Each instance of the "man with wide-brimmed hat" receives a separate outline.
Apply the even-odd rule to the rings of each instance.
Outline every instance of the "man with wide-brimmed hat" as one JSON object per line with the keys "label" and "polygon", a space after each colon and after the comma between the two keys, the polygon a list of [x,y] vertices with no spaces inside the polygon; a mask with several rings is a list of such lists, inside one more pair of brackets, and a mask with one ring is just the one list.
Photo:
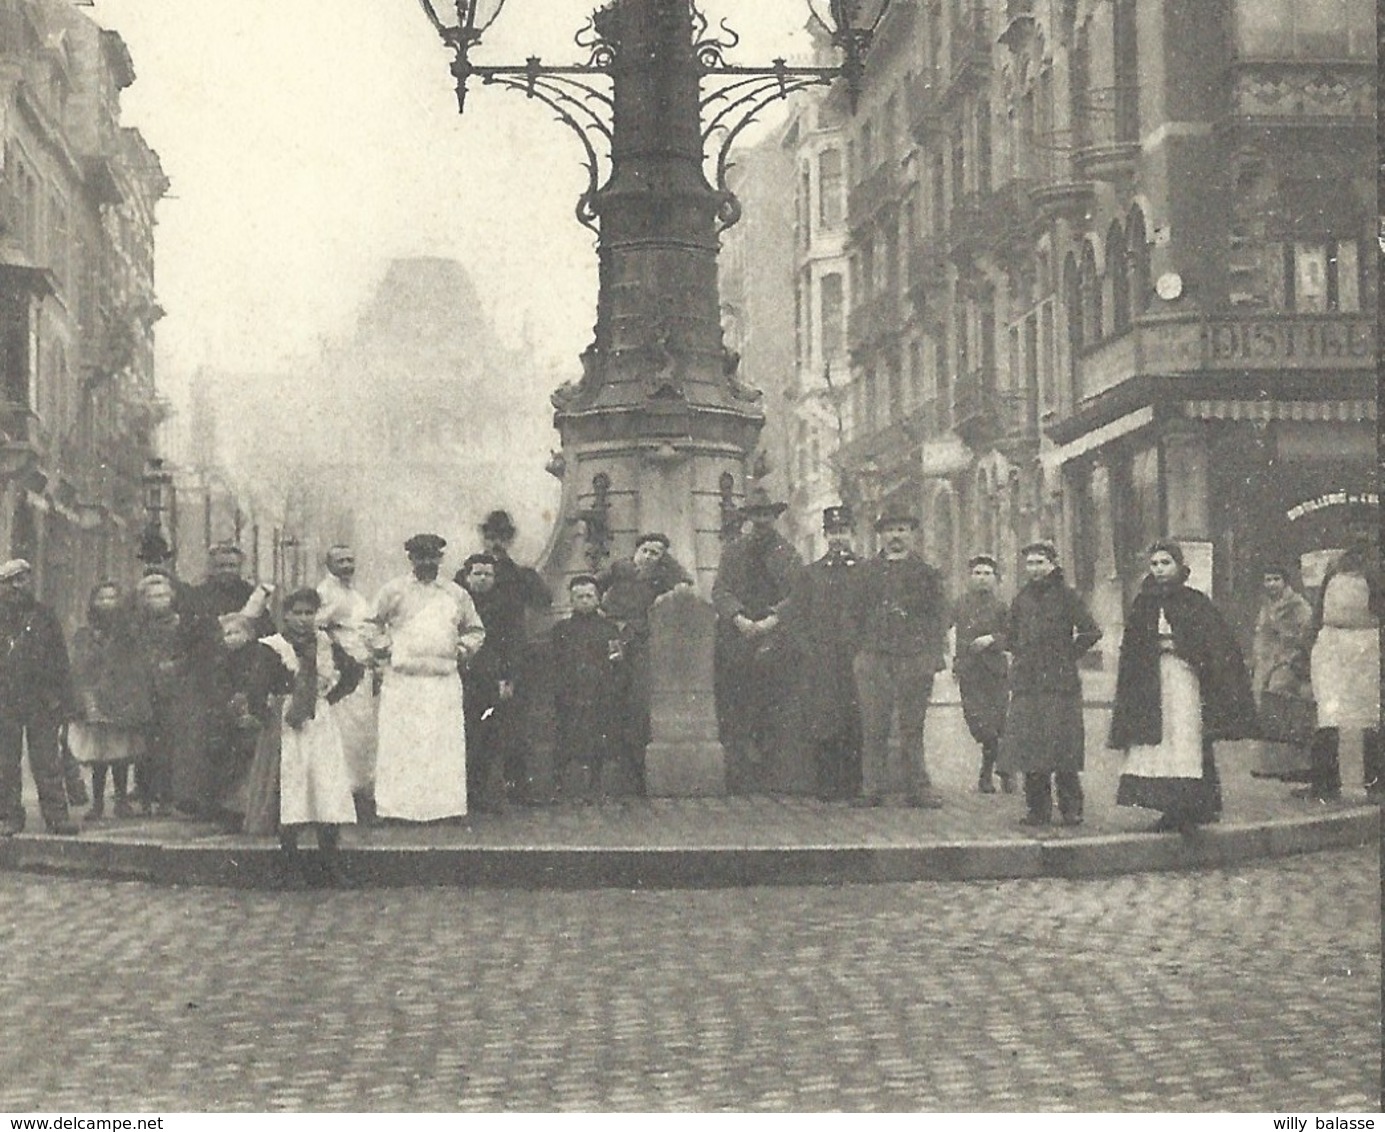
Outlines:
{"label": "man with wide-brimmed hat", "polygon": [[388,656],[379,701],[375,791],[376,813],[382,817],[427,822],[467,813],[463,692],[457,665],[478,651],[487,635],[470,596],[463,588],[439,576],[446,540],[435,534],[417,534],[404,543],[412,571],[387,582],[378,593],[371,620],[387,638]]}
{"label": "man with wide-brimmed hat", "polygon": [[800,667],[799,693],[805,737],[815,756],[815,788],[821,800],[845,801],[859,794],[861,770],[861,724],[852,668],[854,650],[849,625],[853,590],[861,571],[862,561],[853,548],[854,516],[850,505],[835,505],[823,510],[822,529],[827,542],[826,553],[801,571],[789,618],[790,629],[803,661]]}
{"label": "man with wide-brimmed hat", "polygon": [[775,765],[788,750],[793,730],[792,694],[795,670],[793,641],[783,622],[802,564],[799,555],[777,531],[774,524],[788,504],[773,500],[762,486],[750,490],[739,512],[751,528],[724,548],[712,595],[718,617],[714,656],[714,687],[720,739],[726,752],[728,789],[743,793],[772,786],[794,768]]}
{"label": "man with wide-brimmed hat", "polygon": [[885,510],[874,525],[882,548],[878,556],[863,566],[855,598],[851,629],[858,648],[853,667],[863,723],[863,777],[860,805],[877,806],[885,802],[888,741],[897,710],[900,743],[908,773],[907,799],[910,806],[936,809],[942,804],[929,776],[924,753],[924,726],[935,675],[942,669],[948,618],[947,601],[940,572],[915,552],[919,521],[910,510],[894,506]]}
{"label": "man with wide-brimmed hat", "polygon": [[49,833],[71,836],[79,832],[68,811],[59,738],[60,727],[76,714],[67,649],[57,615],[33,596],[33,568],[25,559],[12,559],[0,565],[0,836],[11,837],[23,830],[26,818],[22,802],[22,753],[26,744],[42,816]]}

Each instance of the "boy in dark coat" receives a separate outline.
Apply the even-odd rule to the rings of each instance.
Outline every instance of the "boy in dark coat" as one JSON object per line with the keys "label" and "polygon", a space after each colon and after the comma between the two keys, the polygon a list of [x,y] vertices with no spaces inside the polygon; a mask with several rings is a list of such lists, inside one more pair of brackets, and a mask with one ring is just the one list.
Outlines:
{"label": "boy in dark coat", "polygon": [[[997,595],[998,565],[993,556],[982,554],[969,559],[968,589],[958,601],[954,616],[956,642],[953,670],[960,694],[964,718],[972,737],[981,745],[983,754],[977,790],[989,794],[995,792],[994,772],[1004,727],[1008,700],[1008,663],[1001,642],[1009,609]],[[1013,775],[1001,772],[1001,782],[1005,793],[1013,792]]]}
{"label": "boy in dark coat", "polygon": [[1021,825],[1046,826],[1051,822],[1055,779],[1062,824],[1074,827],[1082,823],[1084,802],[1080,779],[1085,759],[1082,689],[1076,661],[1100,640],[1102,633],[1077,593],[1065,584],[1055,544],[1044,539],[1023,548],[1027,581],[1011,605],[1003,638],[1004,648],[1011,654],[1010,699],[1005,726],[1000,770],[1005,773],[1024,772],[1027,813]]}
{"label": "boy in dark coat", "polygon": [[557,733],[557,767],[560,781],[566,789],[574,769],[582,780],[574,793],[584,802],[600,797],[602,768],[611,749],[618,721],[619,711],[615,666],[621,661],[622,651],[616,624],[600,612],[597,578],[580,574],[568,582],[572,614],[555,626],[552,633]]}

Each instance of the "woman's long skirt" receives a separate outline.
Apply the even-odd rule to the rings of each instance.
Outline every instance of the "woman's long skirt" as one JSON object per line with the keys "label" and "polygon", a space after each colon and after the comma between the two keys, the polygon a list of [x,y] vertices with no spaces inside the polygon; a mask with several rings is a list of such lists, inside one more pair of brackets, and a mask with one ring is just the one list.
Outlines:
{"label": "woman's long skirt", "polygon": [[246,781],[245,800],[244,832],[251,835],[264,836],[274,835],[279,829],[280,801],[280,743],[282,696],[271,699],[271,708],[267,722],[260,732]]}
{"label": "woman's long skirt", "polygon": [[1162,735],[1158,744],[1129,747],[1117,792],[1117,805],[1141,807],[1205,820],[1219,808],[1217,776],[1209,745],[1204,745],[1200,686],[1196,675],[1186,661],[1170,652],[1160,655],[1159,668]]}

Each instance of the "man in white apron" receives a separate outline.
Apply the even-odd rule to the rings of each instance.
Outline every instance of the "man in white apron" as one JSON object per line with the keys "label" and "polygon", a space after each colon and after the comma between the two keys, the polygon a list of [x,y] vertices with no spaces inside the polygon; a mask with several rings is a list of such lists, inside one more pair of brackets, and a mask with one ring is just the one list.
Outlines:
{"label": "man in white apron", "polygon": [[446,541],[434,534],[419,534],[405,544],[413,572],[387,582],[379,592],[371,620],[383,632],[388,655],[380,696],[375,786],[376,811],[380,817],[422,822],[464,815],[467,809],[463,699],[458,663],[476,653],[486,633],[466,590],[438,576]]}
{"label": "man in white apron", "polygon": [[[327,574],[315,588],[323,601],[316,622],[349,657],[369,669],[373,663],[369,640],[373,627],[367,624],[373,612],[371,604],[355,587],[356,559],[352,547],[338,543],[328,550],[325,559]],[[376,745],[376,687],[368,670],[353,692],[335,704],[332,710],[340,734],[353,796],[359,817],[367,821],[372,817]]]}

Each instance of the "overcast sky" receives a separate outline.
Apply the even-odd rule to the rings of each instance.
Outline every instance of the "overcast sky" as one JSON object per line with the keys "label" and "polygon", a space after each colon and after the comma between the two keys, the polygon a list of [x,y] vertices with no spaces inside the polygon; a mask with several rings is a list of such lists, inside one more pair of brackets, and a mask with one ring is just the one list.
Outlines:
{"label": "overcast sky", "polygon": [[[126,38],[138,78],[123,96],[123,124],[139,127],[159,154],[173,187],[159,210],[156,259],[160,300],[170,314],[157,328],[162,381],[173,388],[197,364],[260,371],[312,352],[319,338],[341,333],[389,258],[423,253],[465,261],[503,335],[516,343],[526,322],[541,357],[575,367],[593,321],[595,276],[592,236],[573,219],[573,203],[585,184],[577,141],[539,105],[503,91],[473,89],[465,118],[458,116],[446,52],[414,0],[96,0],[91,14]],[[570,38],[594,0],[511,0],[476,61],[517,61],[536,50],[552,61],[576,59]],[[763,61],[801,46],[807,0],[706,0],[709,15],[731,15],[743,38],[736,61]]]}

